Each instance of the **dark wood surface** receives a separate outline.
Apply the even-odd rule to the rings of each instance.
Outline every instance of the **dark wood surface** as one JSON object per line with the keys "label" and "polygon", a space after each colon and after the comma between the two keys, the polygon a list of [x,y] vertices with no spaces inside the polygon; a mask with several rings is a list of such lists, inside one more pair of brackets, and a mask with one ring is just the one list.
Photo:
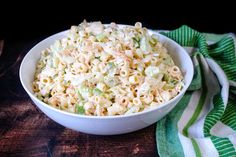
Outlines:
{"label": "dark wood surface", "polygon": [[155,124],[149,127],[132,133],[122,135],[110,136],[102,136],[90,135],[68,129],[58,124],[47,117],[33,104],[20,84],[18,72],[19,72],[19,67],[22,59],[29,49],[39,41],[28,42],[26,41],[12,43],[7,41],[4,42],[4,47],[2,51],[1,50],[4,41],[0,41],[0,67],[0,157],[9,156],[35,156],[39,157],[44,156],[78,156],[91,157],[95,156],[102,157],[124,157],[128,156],[147,157],[157,156],[157,153],[155,139]]}

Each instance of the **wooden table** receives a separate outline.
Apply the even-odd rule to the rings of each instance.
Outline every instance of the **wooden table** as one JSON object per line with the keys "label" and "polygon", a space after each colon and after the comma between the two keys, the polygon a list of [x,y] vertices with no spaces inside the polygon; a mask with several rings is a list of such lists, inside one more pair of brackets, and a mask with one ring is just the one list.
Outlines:
{"label": "wooden table", "polygon": [[[155,137],[155,124],[149,127],[132,133],[122,135],[110,136],[102,136],[90,135],[74,131],[66,128],[58,124],[47,117],[33,104],[22,87],[20,82],[18,73],[20,64],[22,59],[29,49],[39,41],[35,41],[10,42],[5,41],[3,50],[0,54],[0,157],[9,156],[38,156],[36,157],[45,156],[78,156],[91,157],[95,156],[104,157],[124,157],[128,156],[147,157],[157,156]],[[0,51],[2,46],[4,41],[0,41]]]}

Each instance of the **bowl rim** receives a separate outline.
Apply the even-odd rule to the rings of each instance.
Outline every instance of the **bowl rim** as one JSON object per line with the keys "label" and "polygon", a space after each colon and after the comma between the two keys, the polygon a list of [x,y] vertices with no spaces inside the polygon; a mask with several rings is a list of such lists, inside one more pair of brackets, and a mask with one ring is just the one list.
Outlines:
{"label": "bowl rim", "polygon": [[[37,44],[30,49],[24,57],[22,61],[20,66],[19,73],[20,81],[23,87],[26,92],[30,97],[32,99],[36,101],[41,105],[49,109],[59,113],[62,114],[79,118],[90,119],[119,119],[131,117],[135,117],[141,115],[151,112],[153,112],[159,109],[163,108],[169,104],[173,103],[175,101],[181,97],[186,92],[192,81],[193,77],[194,70],[193,63],[190,56],[187,52],[183,47],[173,40],[161,34],[156,31],[149,29],[148,28],[148,32],[152,34],[156,34],[161,37],[172,42],[176,46],[181,48],[184,54],[188,56],[188,58],[184,58],[188,60],[192,63],[188,67],[190,75],[191,75],[189,80],[186,80],[186,82],[184,85],[183,89],[179,92],[177,96],[170,100],[152,108],[140,112],[128,114],[126,115],[121,115],[103,116],[99,116],[83,115],[61,110],[51,106],[40,100],[32,93],[29,90],[24,83],[24,81],[22,77],[23,76],[22,71],[24,63],[25,64],[27,57],[30,53],[34,52],[34,49],[51,38],[60,35],[64,35],[70,30],[68,29],[49,36],[49,37],[46,38],[37,43]],[[132,27],[132,25],[129,25],[117,24],[119,27],[130,26]],[[33,103],[37,106],[38,108],[38,104]],[[104,24],[106,26],[110,24]]]}

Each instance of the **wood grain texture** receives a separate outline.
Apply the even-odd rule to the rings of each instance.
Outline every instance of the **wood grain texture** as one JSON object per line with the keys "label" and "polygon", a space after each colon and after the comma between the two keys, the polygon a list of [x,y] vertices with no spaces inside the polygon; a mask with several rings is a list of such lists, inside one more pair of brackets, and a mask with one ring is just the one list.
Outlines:
{"label": "wood grain texture", "polygon": [[90,135],[68,129],[58,124],[47,117],[35,106],[21,86],[18,74],[20,62],[25,54],[36,42],[27,42],[11,43],[5,42],[4,48],[4,52],[0,58],[0,136],[0,157],[9,156],[15,156],[13,157],[22,156],[30,156],[37,157],[46,156],[50,157],[55,156],[70,156],[93,157],[127,157],[125,156],[150,157],[157,156],[155,140],[155,124],[149,127],[132,133],[122,135],[110,136],[100,136]]}

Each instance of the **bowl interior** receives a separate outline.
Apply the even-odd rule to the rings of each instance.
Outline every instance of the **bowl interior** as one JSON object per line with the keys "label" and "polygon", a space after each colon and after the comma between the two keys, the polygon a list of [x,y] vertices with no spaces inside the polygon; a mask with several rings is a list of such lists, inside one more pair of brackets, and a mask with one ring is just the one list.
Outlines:
{"label": "bowl interior", "polygon": [[32,84],[34,78],[34,74],[36,69],[36,65],[41,55],[41,51],[42,51],[49,47],[57,40],[66,37],[66,33],[69,31],[63,31],[47,38],[40,42],[31,49],[26,55],[23,60],[21,64],[20,70],[20,74],[21,82],[23,86],[27,92],[29,91],[33,95]]}
{"label": "bowl interior", "polygon": [[[57,40],[66,37],[66,33],[69,31],[65,31],[58,33],[47,38],[39,43],[30,50],[24,58],[21,64],[20,69],[20,79],[23,86],[26,91],[30,96],[31,98],[36,99],[39,101],[41,101],[35,97],[32,88],[32,84],[36,67],[36,63],[37,63],[40,57],[42,49],[43,50],[49,47]],[[191,60],[188,54],[182,47],[172,40],[160,34],[153,31],[149,31],[150,34],[155,34],[158,36],[159,40],[168,50],[168,52],[172,57],[176,65],[179,66],[184,76],[184,86],[180,93],[174,98],[169,101],[164,103],[156,108],[154,109],[162,108],[164,106],[174,101],[184,94],[190,84],[192,80],[193,74],[193,65]],[[42,105],[46,105],[47,107],[54,108],[50,106],[45,104],[46,103],[41,102]],[[144,113],[142,112],[138,112],[140,113],[135,113],[130,116],[137,114]],[[60,112],[61,112],[61,110],[53,108],[56,110]],[[82,115],[72,114],[78,116],[84,116]],[[114,116],[116,117],[120,117],[125,115],[120,115],[122,116]],[[62,112],[67,113],[66,111],[62,111]],[[89,117],[95,117],[93,116],[86,116]],[[119,25],[122,27],[125,25]]]}

